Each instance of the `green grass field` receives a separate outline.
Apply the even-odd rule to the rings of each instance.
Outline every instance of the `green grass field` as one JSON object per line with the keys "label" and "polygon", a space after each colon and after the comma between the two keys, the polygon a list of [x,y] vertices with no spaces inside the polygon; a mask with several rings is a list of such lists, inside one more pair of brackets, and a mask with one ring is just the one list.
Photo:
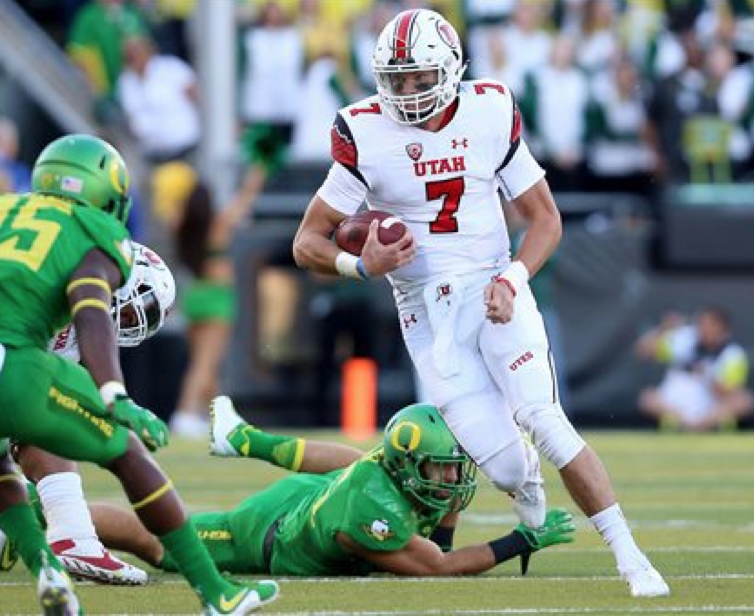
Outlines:
{"label": "green grass field", "polygon": [[[644,432],[594,432],[586,435],[607,465],[636,538],[666,578],[672,590],[672,598],[632,600],[616,572],[612,556],[582,514],[576,515],[578,528],[575,543],[546,550],[533,557],[528,576],[521,578],[516,563],[506,563],[482,577],[445,579],[399,579],[387,576],[337,579],[281,579],[281,598],[262,613],[309,614],[481,615],[494,614],[754,614],[754,434],[673,435]],[[177,440],[157,457],[178,486],[191,511],[226,508],[283,474],[279,470],[258,461],[213,459],[206,455],[206,446]],[[142,588],[123,588],[78,584],[79,593],[88,614],[183,614],[200,612],[197,600],[179,577],[154,571],[151,584]],[[507,500],[484,482],[457,532],[456,546],[493,539],[516,525]],[[21,564],[9,573],[0,574],[0,614],[36,613],[35,587]],[[85,488],[90,499],[126,503],[112,477],[96,468],[84,467]],[[550,504],[576,512],[552,468],[544,467]],[[308,433],[315,438],[338,438],[333,433]]]}

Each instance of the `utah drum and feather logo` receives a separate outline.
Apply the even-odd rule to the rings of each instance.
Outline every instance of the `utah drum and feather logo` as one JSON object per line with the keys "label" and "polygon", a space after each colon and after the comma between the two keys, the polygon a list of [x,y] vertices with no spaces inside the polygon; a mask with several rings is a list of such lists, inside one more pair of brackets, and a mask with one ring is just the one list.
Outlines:
{"label": "utah drum and feather logo", "polygon": [[406,151],[409,157],[414,161],[418,161],[421,157],[423,153],[423,147],[421,143],[411,143],[406,146]]}

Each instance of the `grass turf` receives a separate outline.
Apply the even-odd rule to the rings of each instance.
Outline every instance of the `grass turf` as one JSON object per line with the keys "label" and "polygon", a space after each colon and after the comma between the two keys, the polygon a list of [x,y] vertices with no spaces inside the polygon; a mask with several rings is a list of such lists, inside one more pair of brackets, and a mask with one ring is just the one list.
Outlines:
{"label": "grass turf", "polygon": [[[281,579],[281,599],[264,609],[263,613],[436,615],[465,614],[754,614],[754,433],[681,435],[631,431],[590,433],[586,436],[606,464],[638,542],[664,574],[674,594],[668,599],[631,599],[623,582],[617,577],[612,556],[581,513],[577,513],[553,469],[544,466],[549,505],[566,507],[576,515],[578,528],[575,543],[548,549],[533,556],[528,576],[521,578],[517,562],[506,563],[485,575],[473,578],[437,579],[398,579],[387,575],[367,578]],[[207,456],[205,445],[177,439],[156,457],[172,478],[192,511],[214,510],[233,506],[252,491],[262,488],[285,473],[258,461],[217,459]],[[158,614],[199,613],[198,600],[178,576],[150,570],[151,584],[142,588],[120,588],[78,583],[78,592],[88,614]],[[504,534],[516,524],[507,499],[483,482],[456,535],[456,546],[488,540]],[[0,614],[37,613],[35,586],[20,563],[11,572],[0,574]],[[99,469],[86,465],[82,467],[88,499],[126,503],[114,479]],[[334,433],[310,432],[305,435],[315,438],[342,438]]]}

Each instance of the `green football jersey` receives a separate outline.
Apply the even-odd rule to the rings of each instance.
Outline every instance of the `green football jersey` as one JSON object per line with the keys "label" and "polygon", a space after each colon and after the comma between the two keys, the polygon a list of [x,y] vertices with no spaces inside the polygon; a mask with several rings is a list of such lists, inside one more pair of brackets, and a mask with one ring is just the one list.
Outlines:
{"label": "green football jersey", "polygon": [[95,208],[79,205],[53,197],[31,193],[23,195],[0,195],[0,327],[0,342],[11,347],[35,347],[45,349],[51,337],[71,319],[66,292],[70,277],[89,250],[98,248],[111,257],[126,280],[132,267],[133,252],[128,231],[112,216]]}
{"label": "green football jersey", "polygon": [[295,507],[285,513],[278,529],[271,559],[270,572],[291,575],[361,575],[372,571],[373,567],[340,546],[336,539],[337,532],[343,532],[364,548],[380,551],[396,551],[404,547],[415,533],[427,538],[443,516],[442,512],[418,513],[405,494],[394,483],[379,462],[380,449],[346,468],[323,476],[303,476],[315,489],[309,490]]}

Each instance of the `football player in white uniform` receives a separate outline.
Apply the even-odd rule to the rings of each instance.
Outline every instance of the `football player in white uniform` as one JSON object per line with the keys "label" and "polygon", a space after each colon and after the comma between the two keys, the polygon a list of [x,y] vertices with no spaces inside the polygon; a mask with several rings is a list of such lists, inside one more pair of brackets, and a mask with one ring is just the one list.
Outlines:
{"label": "football player in white uniform", "polygon": [[[26,477],[34,483],[47,521],[46,537],[51,547],[62,563],[73,576],[102,583],[135,585],[147,583],[147,573],[117,558],[104,547],[97,536],[85,499],[76,463],[56,456],[36,447],[16,444],[14,453]],[[126,284],[114,293],[111,311],[119,347],[135,347],[159,331],[175,302],[176,292],[175,280],[170,270],[157,253],[134,241],[134,265]],[[76,333],[72,323],[60,331],[50,342],[49,349],[73,361],[80,361]],[[3,544],[0,551],[7,555],[5,569],[12,564],[10,556],[11,547]]]}
{"label": "football player in white uniform", "polygon": [[[521,119],[511,92],[504,84],[491,80],[461,81],[465,66],[457,33],[442,16],[432,11],[419,9],[401,12],[382,30],[372,59],[378,94],[339,110],[331,132],[333,164],[327,178],[309,204],[293,244],[297,265],[317,272],[363,278],[386,275],[391,282],[407,349],[432,399],[461,444],[498,488],[513,495],[514,509],[525,524],[536,527],[544,520],[545,501],[536,453],[520,435],[520,427],[530,436],[540,453],[557,468],[570,494],[614,552],[618,569],[633,596],[668,596],[669,587],[635,543],[601,461],[572,426],[560,406],[547,336],[528,283],[559,244],[562,230],[560,215],[542,171],[521,136]],[[374,221],[360,257],[339,250],[330,238],[340,221],[356,212],[365,200],[369,208],[388,211],[401,218],[411,231],[395,244],[381,245]],[[525,216],[529,229],[513,260],[498,191]]]}

